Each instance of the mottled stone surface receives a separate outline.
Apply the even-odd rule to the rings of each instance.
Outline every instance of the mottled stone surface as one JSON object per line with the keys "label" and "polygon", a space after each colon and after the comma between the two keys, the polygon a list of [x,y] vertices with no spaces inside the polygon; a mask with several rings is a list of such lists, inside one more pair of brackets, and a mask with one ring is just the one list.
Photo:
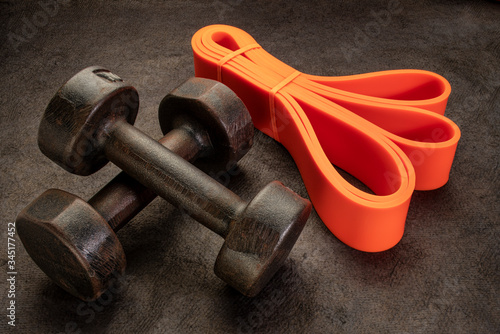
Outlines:
{"label": "mottled stone surface", "polygon": [[[30,259],[16,235],[16,328],[7,325],[8,287],[5,274],[1,274],[0,326],[8,332],[34,333],[250,333],[500,333],[499,163],[500,5],[490,1],[427,0],[299,1],[251,1],[233,0],[201,1],[100,1],[44,0],[39,1],[0,1],[0,195],[1,201],[0,272],[7,273],[7,225],[25,205],[48,188],[60,188],[88,199],[119,171],[111,163],[96,174],[84,178],[69,174],[42,155],[37,146],[37,129],[44,107],[62,83],[85,66],[102,65],[120,76],[138,89],[142,106],[135,125],[157,139],[162,135],[157,120],[157,106],[166,93],[194,74],[190,38],[201,26],[222,23],[238,26],[251,34],[267,51],[300,71],[320,75],[345,75],[391,69],[412,68],[431,70],[445,76],[453,86],[446,113],[463,131],[448,184],[436,191],[414,192],[403,239],[396,247],[381,253],[369,254],[354,250],[335,239],[314,211],[289,259],[264,291],[253,300],[242,296],[217,279],[212,267],[223,240],[159,198],[118,233],[128,260],[126,276],[120,279],[115,290],[94,304],[82,303],[53,284]],[[292,158],[280,144],[257,132],[253,149],[241,160],[239,173],[229,179],[228,187],[247,200],[270,181],[277,179],[303,196],[308,196]]]}

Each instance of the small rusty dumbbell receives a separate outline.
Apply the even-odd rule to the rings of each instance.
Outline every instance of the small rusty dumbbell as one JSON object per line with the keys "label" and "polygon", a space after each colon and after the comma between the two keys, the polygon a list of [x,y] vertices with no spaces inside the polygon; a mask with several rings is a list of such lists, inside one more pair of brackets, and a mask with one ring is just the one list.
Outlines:
{"label": "small rusty dumbbell", "polygon": [[[270,183],[248,204],[201,171],[132,126],[138,107],[138,95],[133,87],[125,85],[119,77],[99,67],[92,67],[82,71],[67,82],[50,102],[43,117],[39,132],[39,145],[43,153],[74,174],[87,175],[99,169],[110,159],[130,175],[226,239],[215,265],[215,272],[222,279],[248,297],[258,293],[285,260],[304,226],[311,209],[310,203],[277,182]],[[29,254],[45,273],[66,290],[82,299],[89,300],[97,298],[105,289],[114,272],[123,272],[125,265],[123,251],[112,228],[118,229],[142,204],[136,202],[134,210],[114,211],[115,206],[103,205],[117,200],[98,194],[87,203],[78,198],[52,189],[38,198],[19,214],[17,221],[19,235]],[[239,115],[244,107],[238,98],[228,98],[227,87],[207,81],[197,84],[183,85],[163,100],[160,107],[160,118],[164,132],[184,128],[189,124],[196,124],[197,131],[190,131],[198,143],[210,143],[210,147],[200,150],[200,161],[206,156],[213,155],[214,160],[227,165],[227,161],[236,161],[249,145],[248,119]],[[237,115],[219,123],[212,110],[232,106]],[[214,148],[217,137],[227,144],[221,151]],[[212,86],[212,93],[207,95],[207,85]],[[208,100],[212,107],[208,108],[204,100]]]}

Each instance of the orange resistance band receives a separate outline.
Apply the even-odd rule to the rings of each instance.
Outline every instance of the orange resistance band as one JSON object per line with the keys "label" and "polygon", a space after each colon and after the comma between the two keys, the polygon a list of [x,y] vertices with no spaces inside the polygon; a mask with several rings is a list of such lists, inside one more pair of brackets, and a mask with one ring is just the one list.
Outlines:
{"label": "orange resistance band", "polygon": [[[340,77],[322,77],[301,73],[278,60],[262,49],[250,35],[240,29],[223,25],[212,25],[201,29],[193,36],[192,43],[196,76],[220,80],[235,91],[249,108],[255,127],[282,143],[288,150],[297,164],[315,209],[325,224],[341,241],[354,248],[368,252],[382,251],[394,246],[402,237],[410,199],[414,190],[428,190],[438,188],[447,182],[460,134],[459,128],[450,120],[443,116],[451,87],[443,77],[431,72],[420,70],[395,70]],[[332,164],[350,173],[370,188],[374,194],[364,192],[347,182],[337,171]]]}

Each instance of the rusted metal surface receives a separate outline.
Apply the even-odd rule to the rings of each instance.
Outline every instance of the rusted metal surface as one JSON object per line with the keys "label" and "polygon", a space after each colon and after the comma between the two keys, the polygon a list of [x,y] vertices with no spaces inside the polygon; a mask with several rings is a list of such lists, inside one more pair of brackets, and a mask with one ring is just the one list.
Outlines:
{"label": "rusted metal surface", "polygon": [[[157,196],[154,192],[147,188],[124,172],[121,172],[110,182],[91,198],[88,202],[96,211],[100,213],[109,224],[114,231],[118,231],[122,227],[151,202]],[[195,138],[195,133],[190,131],[186,128],[179,128],[170,130],[163,138],[159,139],[159,143],[166,147],[171,151],[186,160],[192,162],[200,155],[205,155],[209,156],[213,150],[209,143],[200,145],[200,141]]]}
{"label": "rusted metal surface", "polygon": [[[163,100],[160,107],[160,118],[163,130],[169,132],[162,145],[132,126],[138,107],[138,99],[135,89],[123,83],[119,77],[99,67],[92,67],[81,71],[61,88],[46,110],[39,130],[39,145],[43,153],[66,169],[76,174],[86,175],[102,167],[109,159],[128,174],[121,174],[86,203],[80,199],[64,192],[52,190],[42,195],[18,215],[19,234],[28,252],[38,265],[63,288],[82,299],[93,300],[106,289],[106,283],[114,272],[123,272],[125,262],[122,249],[113,231],[119,229],[158,194],[227,240],[216,261],[215,273],[246,296],[256,295],[281,265],[292,248],[306,222],[312,205],[277,181],[266,186],[249,204],[182,158],[205,160],[206,165],[218,168],[231,166],[249,150],[252,141],[253,129],[250,117],[241,101],[225,86],[215,81],[194,78],[182,85]],[[46,235],[42,244],[36,236],[40,234]]]}

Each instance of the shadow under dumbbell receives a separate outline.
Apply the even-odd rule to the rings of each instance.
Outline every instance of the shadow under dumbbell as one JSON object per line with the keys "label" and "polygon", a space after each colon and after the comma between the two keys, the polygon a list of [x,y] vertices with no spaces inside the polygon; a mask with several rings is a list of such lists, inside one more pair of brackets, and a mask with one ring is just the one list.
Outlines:
{"label": "shadow under dumbbell", "polygon": [[[51,281],[47,280],[41,288],[41,294],[36,295],[40,298],[38,303],[44,307],[35,308],[34,311],[39,315],[32,315],[37,319],[46,320],[51,322],[58,333],[81,333],[90,332],[98,334],[107,332],[107,329],[116,317],[116,313],[120,311],[123,306],[122,302],[125,289],[127,289],[127,278],[125,276],[115,282],[109,291],[96,300],[91,302],[85,302],[69,294]],[[116,291],[112,294],[110,291]]]}
{"label": "shadow under dumbbell", "polygon": [[225,290],[223,295],[227,298],[227,303],[225,306],[227,312],[224,321],[232,323],[234,329],[230,332],[243,333],[283,333],[288,332],[288,328],[284,324],[289,324],[291,328],[303,328],[303,332],[307,332],[308,328],[307,324],[314,319],[314,295],[307,292],[305,284],[300,274],[298,266],[293,260],[288,259],[265,288],[255,298],[248,298],[237,294],[237,292],[229,287]]}

